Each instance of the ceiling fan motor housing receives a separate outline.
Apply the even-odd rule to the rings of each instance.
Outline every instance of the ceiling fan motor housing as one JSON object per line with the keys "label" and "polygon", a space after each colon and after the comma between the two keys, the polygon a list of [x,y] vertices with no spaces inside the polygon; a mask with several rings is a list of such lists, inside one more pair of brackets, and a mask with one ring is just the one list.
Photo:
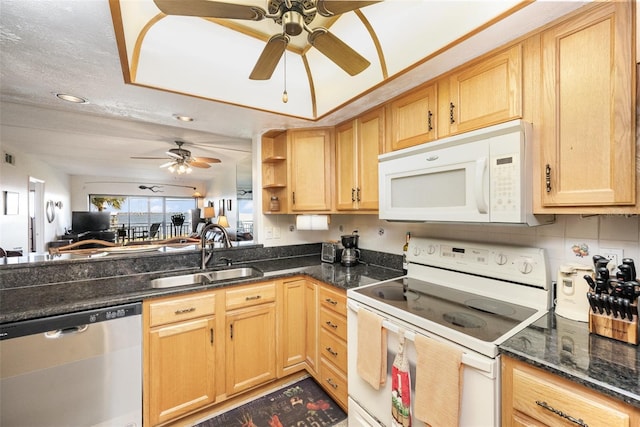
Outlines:
{"label": "ceiling fan motor housing", "polygon": [[[270,0],[268,4],[268,10],[270,15],[279,15],[273,19],[278,24],[282,25],[284,33],[291,36],[296,36],[302,33],[305,24],[308,25],[312,22],[316,15],[314,2],[310,0]],[[305,14],[305,10],[313,9],[313,11]],[[290,2],[290,8],[288,5]]]}

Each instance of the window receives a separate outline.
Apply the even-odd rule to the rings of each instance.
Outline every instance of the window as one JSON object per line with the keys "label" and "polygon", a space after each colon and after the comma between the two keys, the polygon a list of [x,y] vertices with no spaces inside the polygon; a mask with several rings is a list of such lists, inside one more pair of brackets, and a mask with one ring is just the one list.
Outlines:
{"label": "window", "polygon": [[164,239],[176,236],[190,235],[192,231],[192,211],[197,208],[197,200],[187,197],[137,196],[111,195],[89,195],[90,211],[109,211],[111,215],[111,228],[124,231],[120,237],[132,240],[139,239]]}

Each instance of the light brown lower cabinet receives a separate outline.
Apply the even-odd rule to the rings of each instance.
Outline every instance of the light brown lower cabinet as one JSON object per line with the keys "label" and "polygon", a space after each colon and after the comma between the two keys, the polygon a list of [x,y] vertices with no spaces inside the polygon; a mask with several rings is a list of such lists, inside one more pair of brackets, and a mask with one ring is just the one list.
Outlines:
{"label": "light brown lower cabinet", "polygon": [[502,360],[502,426],[509,427],[575,426],[579,425],[593,427],[635,427],[640,425],[640,409],[633,407],[622,402],[596,392],[584,386],[517,360],[503,355]]}
{"label": "light brown lower cabinet", "polygon": [[215,360],[217,340],[215,317],[215,294],[205,293],[194,296],[156,300],[144,303],[143,314],[148,331],[146,335],[144,356],[145,360],[144,413],[145,425],[157,425],[176,418],[189,412],[213,403],[215,399]]}
{"label": "light brown lower cabinet", "polygon": [[345,410],[347,391],[346,341],[346,292],[302,276],[289,278],[145,301],[143,307],[144,339],[144,372],[143,409],[144,425],[153,426],[171,423],[187,415],[211,408],[229,398],[304,369],[316,379]]}

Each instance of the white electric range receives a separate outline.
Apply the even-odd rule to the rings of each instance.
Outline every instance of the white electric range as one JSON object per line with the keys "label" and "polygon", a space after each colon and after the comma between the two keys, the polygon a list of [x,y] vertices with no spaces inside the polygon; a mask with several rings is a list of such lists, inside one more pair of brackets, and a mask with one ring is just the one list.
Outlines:
{"label": "white electric range", "polygon": [[[461,395],[460,426],[488,427],[500,425],[500,371],[498,345],[544,315],[551,306],[551,283],[545,251],[537,248],[413,237],[410,242],[408,258],[409,264],[407,277],[373,284],[348,290],[349,427],[391,425],[391,401],[390,378],[381,390],[375,390],[357,375],[357,311],[369,310],[383,317],[383,327],[387,329],[388,373],[389,378],[398,342],[396,334],[401,329],[409,343],[405,344],[409,357],[410,370],[415,379],[416,356],[412,341],[416,334],[447,342],[463,351],[463,383]],[[412,426],[426,425],[413,418]]]}

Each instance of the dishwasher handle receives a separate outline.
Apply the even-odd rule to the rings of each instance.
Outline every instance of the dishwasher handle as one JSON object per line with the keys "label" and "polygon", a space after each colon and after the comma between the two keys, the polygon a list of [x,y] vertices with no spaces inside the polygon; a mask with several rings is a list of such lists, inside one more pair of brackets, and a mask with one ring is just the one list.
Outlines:
{"label": "dishwasher handle", "polygon": [[48,331],[44,333],[45,337],[49,339],[58,339],[68,335],[73,335],[82,333],[88,330],[89,326],[88,324],[83,324],[85,325],[80,325]]}

